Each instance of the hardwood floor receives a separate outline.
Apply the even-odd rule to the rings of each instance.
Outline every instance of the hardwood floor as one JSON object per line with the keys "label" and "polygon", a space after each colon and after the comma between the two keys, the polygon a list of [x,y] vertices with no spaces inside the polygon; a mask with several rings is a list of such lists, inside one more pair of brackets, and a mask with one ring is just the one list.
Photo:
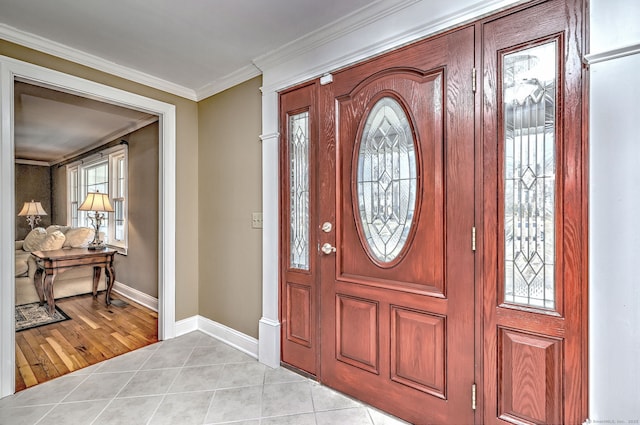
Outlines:
{"label": "hardwood floor", "polygon": [[16,392],[74,371],[153,343],[157,342],[157,313],[130,300],[113,293],[111,299],[120,299],[128,303],[121,307],[113,305],[107,307],[104,302],[104,291],[94,300],[90,294],[56,300],[56,304],[72,319],[16,333]]}

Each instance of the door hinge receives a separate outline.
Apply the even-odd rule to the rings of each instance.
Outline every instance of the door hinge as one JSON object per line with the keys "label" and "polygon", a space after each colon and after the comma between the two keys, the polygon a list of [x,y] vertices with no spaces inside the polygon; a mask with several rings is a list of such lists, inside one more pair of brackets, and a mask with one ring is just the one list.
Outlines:
{"label": "door hinge", "polygon": [[476,251],[476,226],[472,227],[471,243],[472,251]]}
{"label": "door hinge", "polygon": [[477,404],[477,386],[474,382],[474,384],[472,384],[471,392],[472,400],[471,399],[472,409],[475,410],[476,410]]}
{"label": "door hinge", "polygon": [[476,68],[473,68],[472,71],[472,89],[473,93],[475,93],[477,88],[476,83],[477,79],[476,75],[477,73]]}

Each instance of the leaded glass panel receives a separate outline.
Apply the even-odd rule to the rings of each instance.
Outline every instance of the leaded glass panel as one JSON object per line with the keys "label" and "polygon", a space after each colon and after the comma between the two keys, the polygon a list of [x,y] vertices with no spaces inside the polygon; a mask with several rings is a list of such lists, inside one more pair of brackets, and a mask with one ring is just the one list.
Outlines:
{"label": "leaded glass panel", "polygon": [[290,267],[309,271],[309,113],[306,111],[289,117],[289,169],[290,191]]}
{"label": "leaded glass panel", "polygon": [[535,307],[555,309],[555,206],[556,182],[556,121],[557,45],[555,41],[505,55],[503,59],[504,156],[505,294],[505,301]]}
{"label": "leaded glass panel", "polygon": [[415,147],[412,130],[408,118],[398,101],[390,97],[384,97],[375,104],[366,120],[359,147],[357,175],[357,192],[360,221],[369,252],[379,261],[383,263],[392,262],[401,252],[406,243],[410,231],[416,203],[417,180]]}

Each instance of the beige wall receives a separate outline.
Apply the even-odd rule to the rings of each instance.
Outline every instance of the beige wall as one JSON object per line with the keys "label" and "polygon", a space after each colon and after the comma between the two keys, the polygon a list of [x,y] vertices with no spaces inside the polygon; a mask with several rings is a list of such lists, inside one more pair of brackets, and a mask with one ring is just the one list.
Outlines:
{"label": "beige wall", "polygon": [[198,236],[198,106],[195,102],[105,73],[17,45],[0,39],[0,54],[90,80],[175,105],[177,134],[176,149],[176,254],[176,320],[184,319],[198,314],[198,256],[193,252]]}
{"label": "beige wall", "polygon": [[129,143],[128,154],[128,197],[129,201],[128,210],[128,256],[116,256],[116,279],[124,284],[157,298],[158,294],[158,202],[159,130],[159,124],[156,122],[130,134],[126,139]]}
{"label": "beige wall", "polygon": [[[159,124],[156,122],[125,136],[104,145],[106,147],[119,145],[120,140],[128,140],[128,252],[127,256],[119,255],[115,257],[116,280],[153,297],[158,297],[158,210]],[[66,204],[67,180],[66,167],[54,165],[52,169],[52,187],[55,213],[53,224],[68,224]]]}
{"label": "beige wall", "polygon": [[258,322],[261,316],[261,250],[262,230],[251,228],[251,213],[261,211],[261,143],[259,137],[261,130],[261,78],[259,77],[199,102],[199,214],[199,256],[200,272],[199,309],[201,315],[251,336],[258,337]]}

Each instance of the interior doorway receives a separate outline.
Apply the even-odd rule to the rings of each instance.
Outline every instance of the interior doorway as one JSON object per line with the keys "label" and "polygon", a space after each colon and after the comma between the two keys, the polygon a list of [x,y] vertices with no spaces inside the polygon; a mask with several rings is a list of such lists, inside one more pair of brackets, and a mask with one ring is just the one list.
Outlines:
{"label": "interior doorway", "polygon": [[[0,214],[0,247],[1,277],[3,281],[12,281],[14,276],[13,247],[15,222],[14,211],[14,162],[13,99],[13,86],[16,79],[36,83],[90,98],[155,114],[160,117],[159,202],[160,216],[158,254],[158,339],[172,338],[175,334],[175,132],[175,106],[69,75],[12,59],[2,57],[2,65],[0,99],[2,107],[0,155],[0,173],[7,186],[0,196],[0,203],[6,206]],[[15,363],[14,310],[15,288],[11,285],[2,285],[2,296],[0,337],[2,341],[0,380],[1,387],[0,396],[13,394],[15,385],[14,368]]]}

